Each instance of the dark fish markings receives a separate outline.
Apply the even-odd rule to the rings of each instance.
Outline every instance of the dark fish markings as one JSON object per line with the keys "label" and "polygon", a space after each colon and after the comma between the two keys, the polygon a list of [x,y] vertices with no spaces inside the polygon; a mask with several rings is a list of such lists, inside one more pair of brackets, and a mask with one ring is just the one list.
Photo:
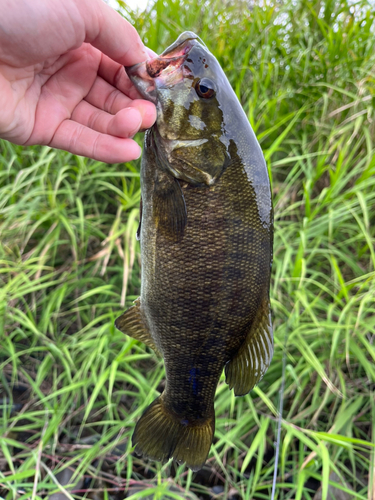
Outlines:
{"label": "dark fish markings", "polygon": [[198,394],[198,388],[199,372],[200,372],[199,368],[193,367],[192,369],[191,367],[189,381],[192,385],[193,389],[193,394],[196,395]]}
{"label": "dark fish markings", "polygon": [[142,282],[141,295],[136,304],[116,320],[116,326],[122,331],[142,341],[159,353],[164,359],[166,374],[166,389],[145,411],[136,426],[133,437],[136,452],[146,457],[164,462],[170,458],[196,471],[204,465],[212,442],[215,426],[214,398],[217,385],[224,368],[227,383],[237,396],[246,394],[261,380],[272,359],[273,341],[269,299],[269,288],[272,259],[273,224],[271,193],[267,168],[260,147],[238,100],[217,61],[195,34],[186,32],[158,58],[127,69],[129,77],[142,95],[156,104],[158,112],[156,124],[146,134],[141,170],[142,214],[139,233],[142,256]]}

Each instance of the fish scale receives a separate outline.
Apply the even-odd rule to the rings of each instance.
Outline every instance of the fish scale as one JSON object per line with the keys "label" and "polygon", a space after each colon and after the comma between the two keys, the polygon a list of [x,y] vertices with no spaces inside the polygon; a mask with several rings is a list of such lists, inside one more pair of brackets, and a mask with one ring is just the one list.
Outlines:
{"label": "fish scale", "polygon": [[157,123],[146,134],[141,170],[142,217],[140,233],[142,268],[141,298],[115,322],[121,331],[141,340],[163,356],[166,373],[165,390],[146,410],[137,424],[133,436],[136,452],[149,458],[166,462],[170,457],[196,471],[204,465],[212,442],[215,424],[214,399],[217,385],[224,367],[227,382],[237,395],[247,394],[262,377],[272,360],[273,342],[269,302],[269,288],[272,257],[272,202],[267,169],[258,143],[242,108],[215,58],[194,34],[186,32],[158,58],[128,69],[128,74],[143,96],[156,103],[158,111]]}

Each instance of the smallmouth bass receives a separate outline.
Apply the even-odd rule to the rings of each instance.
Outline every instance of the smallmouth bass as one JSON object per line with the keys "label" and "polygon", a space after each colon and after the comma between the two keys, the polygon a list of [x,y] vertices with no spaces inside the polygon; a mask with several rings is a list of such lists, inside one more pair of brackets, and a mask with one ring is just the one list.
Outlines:
{"label": "smallmouth bass", "polygon": [[237,98],[217,60],[193,32],[184,32],[161,56],[126,69],[129,77],[143,97],[155,103],[157,108],[157,122],[146,133],[141,169],[141,219],[139,232],[142,266],[141,296],[132,307],[116,320],[116,327],[124,333],[141,341],[159,353],[164,359],[166,374],[166,389],[145,411],[136,426],[133,436],[136,453],[154,460],[166,461],[171,458],[195,471],[205,464],[213,438],[215,426],[214,396],[221,373],[225,368],[226,381],[236,396],[247,394],[261,379],[268,368],[273,354],[273,339],[269,298],[270,275],[272,262],[273,216],[270,183],[266,165],[259,143]]}

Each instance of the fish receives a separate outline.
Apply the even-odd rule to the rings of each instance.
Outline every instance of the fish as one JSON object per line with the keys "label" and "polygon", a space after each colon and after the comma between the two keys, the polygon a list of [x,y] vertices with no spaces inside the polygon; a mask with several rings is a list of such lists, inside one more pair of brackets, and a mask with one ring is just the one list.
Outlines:
{"label": "fish", "polygon": [[141,249],[141,294],[132,306],[116,320],[115,325],[120,331],[146,344],[164,359],[166,381],[164,390],[146,409],[136,425],[132,439],[136,454],[152,460],[166,462],[171,459],[196,471],[205,465],[214,436],[215,426],[214,397],[219,380],[224,368],[226,382],[236,396],[246,395],[260,381],[270,365],[273,354],[273,336],[269,293],[273,246],[273,210],[269,175],[262,151],[247,117],[220,64],[199,37],[192,32],[185,32],[159,56],[125,69],[131,81],[142,96],[157,105],[156,123],[146,132],[141,165],[141,218],[138,233]]}

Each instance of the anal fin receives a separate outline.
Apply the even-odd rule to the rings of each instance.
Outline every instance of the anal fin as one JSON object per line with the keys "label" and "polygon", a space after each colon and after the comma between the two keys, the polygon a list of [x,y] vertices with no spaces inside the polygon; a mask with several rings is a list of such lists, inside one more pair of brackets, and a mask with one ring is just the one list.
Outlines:
{"label": "anal fin", "polygon": [[236,396],[241,396],[249,393],[252,388],[259,383],[269,366],[271,362],[273,354],[273,335],[269,299],[265,298],[262,302],[244,342],[238,351],[230,361],[226,364],[225,369],[226,382],[231,390],[233,388]]}
{"label": "anal fin", "polygon": [[148,328],[145,324],[142,317],[140,303],[140,297],[134,303],[135,305],[131,307],[120,316],[116,319],[115,324],[116,328],[125,334],[135,339],[140,341],[145,344],[152,349],[159,355],[160,354],[152,338]]}

